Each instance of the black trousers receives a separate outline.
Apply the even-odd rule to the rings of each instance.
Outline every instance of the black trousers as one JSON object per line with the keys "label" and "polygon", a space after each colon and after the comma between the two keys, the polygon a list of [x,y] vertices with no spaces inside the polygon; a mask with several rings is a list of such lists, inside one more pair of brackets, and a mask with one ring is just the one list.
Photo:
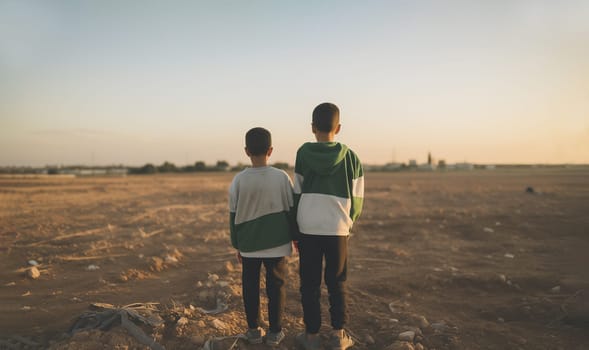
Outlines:
{"label": "black trousers", "polygon": [[279,332],[282,328],[281,324],[285,302],[285,280],[287,272],[285,257],[273,258],[252,258],[242,257],[242,292],[247,322],[250,329],[257,328],[260,323],[260,279],[261,265],[264,265],[266,272],[266,292],[268,299],[268,311],[269,327],[271,332]]}
{"label": "black trousers", "polygon": [[325,259],[324,279],[328,290],[330,308],[329,309],[332,327],[337,330],[342,329],[348,320],[345,282],[347,278],[347,264],[348,236],[326,236],[301,234],[299,240],[301,296],[306,332],[313,334],[318,333],[321,326],[321,309],[320,304],[321,288],[321,279],[323,271],[323,259]]}

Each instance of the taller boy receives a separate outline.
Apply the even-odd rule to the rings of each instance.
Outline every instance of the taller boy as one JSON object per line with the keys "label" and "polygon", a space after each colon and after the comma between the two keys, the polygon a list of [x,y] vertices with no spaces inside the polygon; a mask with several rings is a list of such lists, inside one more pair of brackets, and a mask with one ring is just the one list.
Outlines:
{"label": "taller boy", "polygon": [[305,349],[320,349],[319,331],[321,326],[320,289],[324,258],[325,268],[324,274],[329,296],[331,324],[333,331],[329,344],[331,349],[343,350],[353,345],[353,341],[344,330],[348,318],[345,283],[347,278],[348,239],[353,223],[360,215],[363,203],[364,189],[364,180],[362,166],[356,154],[345,145],[334,141],[336,135],[340,130],[338,107],[331,103],[322,103],[314,109],[312,117],[312,130],[318,142],[302,144],[297,153],[295,166],[294,197],[300,235],[299,240],[301,295],[306,332],[298,335],[295,341]]}

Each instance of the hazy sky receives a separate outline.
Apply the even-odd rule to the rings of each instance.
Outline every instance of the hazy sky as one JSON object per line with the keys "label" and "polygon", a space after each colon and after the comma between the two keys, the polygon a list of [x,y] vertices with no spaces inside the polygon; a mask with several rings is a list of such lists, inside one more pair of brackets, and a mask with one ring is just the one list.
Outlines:
{"label": "hazy sky", "polygon": [[438,159],[487,163],[589,163],[589,1],[518,0],[458,1],[306,1],[246,0],[224,1],[52,1],[0,0],[0,165],[91,164],[159,164],[166,160],[182,165],[199,160],[245,162],[244,134],[250,127],[263,126],[273,133],[275,151],[271,161],[293,162],[299,144],[313,139],[310,128],[311,111],[319,102],[330,101],[340,105],[342,130],[337,139],[353,148],[365,163],[414,160],[425,161],[428,150]]}

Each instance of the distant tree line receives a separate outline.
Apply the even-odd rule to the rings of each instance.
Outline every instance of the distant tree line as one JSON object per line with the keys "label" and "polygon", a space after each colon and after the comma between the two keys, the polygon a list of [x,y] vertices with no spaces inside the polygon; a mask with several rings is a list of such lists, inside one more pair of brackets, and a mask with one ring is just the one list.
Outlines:
{"label": "distant tree line", "polygon": [[[228,162],[222,160],[213,165],[208,165],[202,161],[198,161],[193,164],[179,167],[172,163],[167,161],[158,166],[150,163],[144,165],[140,167],[128,167],[129,174],[144,174],[167,173],[181,173],[204,172],[229,171],[241,171],[250,165],[241,164],[241,163],[231,167]],[[288,163],[275,163],[271,166],[285,170],[289,169],[290,167]]]}
{"label": "distant tree line", "polygon": [[[76,171],[103,169],[109,171],[116,169],[127,170],[128,174],[145,174],[168,173],[188,173],[199,172],[240,171],[252,165],[239,163],[232,166],[226,161],[221,160],[213,164],[209,165],[202,161],[198,161],[193,164],[182,166],[176,166],[173,162],[166,161],[160,165],[156,165],[149,163],[137,167],[120,165],[102,166],[74,165],[69,166],[59,165],[49,165],[42,167],[12,166],[4,167],[0,166],[0,175],[5,174],[46,174],[51,175],[69,173]],[[291,169],[290,164],[283,162],[278,162],[271,165],[277,168],[285,170]]]}

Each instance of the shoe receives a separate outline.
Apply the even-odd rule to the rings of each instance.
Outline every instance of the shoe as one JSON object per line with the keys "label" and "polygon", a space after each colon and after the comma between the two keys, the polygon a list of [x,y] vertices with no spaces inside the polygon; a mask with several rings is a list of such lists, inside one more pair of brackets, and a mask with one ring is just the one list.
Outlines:
{"label": "shoe", "polygon": [[268,332],[266,338],[266,344],[270,346],[275,346],[279,345],[281,341],[285,338],[285,334],[282,330],[278,332]]}
{"label": "shoe", "polygon": [[263,342],[264,332],[262,328],[259,327],[255,329],[248,329],[248,330],[245,334],[247,341],[251,344],[260,344]]}
{"label": "shoe", "polygon": [[306,350],[319,350],[321,349],[320,340],[319,336],[308,337],[307,332],[303,332],[296,335],[295,340],[295,344],[296,344],[298,348]]}
{"label": "shoe", "polygon": [[353,346],[354,342],[352,338],[347,334],[344,330],[342,336],[333,335],[330,340],[329,347],[329,349],[334,350],[345,350]]}

